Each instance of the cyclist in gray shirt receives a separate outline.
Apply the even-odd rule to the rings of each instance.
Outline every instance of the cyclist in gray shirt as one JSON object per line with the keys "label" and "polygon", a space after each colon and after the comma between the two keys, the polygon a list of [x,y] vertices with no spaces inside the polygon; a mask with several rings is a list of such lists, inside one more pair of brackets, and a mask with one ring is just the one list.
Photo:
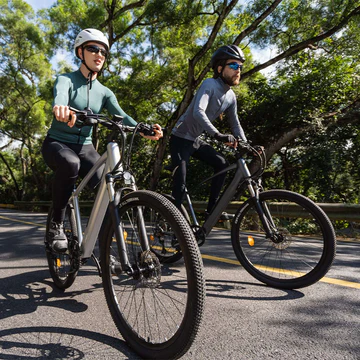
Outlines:
{"label": "cyclist in gray shirt", "polygon": [[[214,173],[222,170],[228,165],[226,159],[210,145],[198,137],[205,131],[210,135],[229,146],[237,148],[236,136],[247,142],[246,137],[238,119],[236,97],[231,87],[240,84],[240,72],[245,58],[241,49],[235,45],[221,46],[213,55],[211,61],[211,66],[214,71],[213,78],[204,80],[186,111],[179,119],[172,131],[169,144],[172,161],[172,165],[175,170],[172,194],[175,199],[176,206],[180,208],[186,183],[186,171],[191,156],[205,162],[214,168]],[[226,177],[226,173],[213,177],[209,200],[206,213],[210,213],[218,198]],[[213,124],[214,120],[225,114],[233,134],[221,134]]]}

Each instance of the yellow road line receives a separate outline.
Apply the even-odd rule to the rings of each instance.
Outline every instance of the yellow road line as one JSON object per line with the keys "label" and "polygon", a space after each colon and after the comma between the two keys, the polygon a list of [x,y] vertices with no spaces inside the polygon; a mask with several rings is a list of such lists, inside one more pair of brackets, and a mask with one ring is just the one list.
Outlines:
{"label": "yellow road line", "polygon": [[[324,277],[318,281],[322,282],[336,285],[343,286],[358,289],[360,289],[360,283],[353,282],[337,279],[326,277]],[[236,265],[240,265],[239,261],[209,255],[203,254],[202,253],[202,258],[205,259]],[[46,225],[15,219],[3,216],[0,216],[1,219],[10,220],[10,221],[22,223],[35,226],[46,227]],[[283,270],[277,270],[283,272],[285,271]],[[294,273],[292,272],[288,271],[290,272],[288,273]]]}
{"label": "yellow road line", "polygon": [[17,222],[30,225],[38,226],[42,227],[46,227],[46,225],[41,224],[37,223],[29,222],[21,220],[16,219],[3,216],[0,216],[1,219],[9,220],[15,222]]}
{"label": "yellow road line", "polygon": [[202,258],[211,260],[220,262],[232,264],[236,265],[240,265],[239,261],[235,260],[234,260],[223,258],[218,257],[209,255],[202,254]]}
{"label": "yellow road line", "polygon": [[[322,282],[336,285],[343,286],[358,289],[360,289],[360,283],[331,278],[327,277],[324,277],[318,281]],[[232,264],[236,265],[240,265],[239,261],[208,255],[202,254],[202,258],[219,262]],[[294,274],[294,272],[293,271],[289,271],[281,269],[272,269],[272,270],[288,274]],[[257,266],[257,267],[263,269],[267,267],[261,266]],[[301,273],[297,272],[295,272],[297,275],[301,275]]]}

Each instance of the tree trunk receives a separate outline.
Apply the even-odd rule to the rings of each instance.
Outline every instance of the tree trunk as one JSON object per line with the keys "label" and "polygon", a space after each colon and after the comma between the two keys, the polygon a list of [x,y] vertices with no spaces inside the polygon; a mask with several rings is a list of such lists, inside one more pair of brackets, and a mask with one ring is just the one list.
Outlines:
{"label": "tree trunk", "polygon": [[13,172],[10,166],[3,155],[0,152],[0,157],[4,163],[7,168],[14,183],[14,184],[16,191],[15,196],[16,194],[16,199],[17,201],[21,201],[22,199],[22,192],[19,187]]}

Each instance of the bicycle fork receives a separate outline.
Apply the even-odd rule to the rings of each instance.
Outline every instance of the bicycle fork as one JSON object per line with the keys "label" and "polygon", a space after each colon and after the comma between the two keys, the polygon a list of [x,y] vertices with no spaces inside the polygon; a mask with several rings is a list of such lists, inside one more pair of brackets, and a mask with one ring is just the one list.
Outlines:
{"label": "bicycle fork", "polygon": [[262,224],[266,234],[266,238],[268,238],[276,242],[278,238],[279,234],[277,230],[276,231],[276,226],[273,220],[268,206],[265,202],[261,202],[259,198],[260,190],[257,184],[255,184],[250,180],[248,180],[248,186],[247,186],[251,196],[251,199],[259,216],[260,220]]}
{"label": "bicycle fork", "polygon": [[[115,176],[109,174],[106,179],[109,197],[109,209],[113,224],[114,224],[114,232],[118,247],[118,253],[120,261],[120,264],[114,264],[113,270],[117,275],[124,271],[129,275],[137,277],[142,270],[138,264],[134,268],[129,259],[126,247],[126,237],[122,222],[119,213],[119,205],[121,201],[121,191],[115,193],[113,181],[114,183]],[[140,205],[137,209],[137,220],[135,224],[138,228],[140,246],[142,250],[142,254],[150,250],[142,208]],[[130,189],[134,191],[136,188],[135,182],[131,174],[132,179]],[[119,177],[123,177],[122,173]]]}

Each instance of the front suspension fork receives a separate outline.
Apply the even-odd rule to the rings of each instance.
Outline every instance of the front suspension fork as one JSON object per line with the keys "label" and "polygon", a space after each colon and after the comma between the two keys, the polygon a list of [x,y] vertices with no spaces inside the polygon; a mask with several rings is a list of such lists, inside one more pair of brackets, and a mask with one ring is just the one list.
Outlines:
{"label": "front suspension fork", "polygon": [[248,182],[248,188],[251,196],[251,200],[253,203],[258,214],[266,234],[266,238],[273,239],[277,235],[276,227],[274,223],[269,209],[266,202],[260,202],[259,196],[261,189],[261,185],[259,185],[250,179]]}
{"label": "front suspension fork", "polygon": [[[119,215],[119,205],[121,201],[121,191],[115,193],[113,184],[115,177],[110,175],[107,179],[107,185],[109,197],[109,209],[111,218],[114,225],[114,231],[117,244],[118,248],[118,253],[122,270],[127,272],[130,275],[134,275],[136,271],[132,266],[129,260],[126,248],[126,242],[123,225]],[[137,223],[133,225],[137,227],[139,234],[139,239],[141,247],[143,253],[150,250],[143,213],[142,207],[140,205],[137,209],[138,212]],[[130,190],[136,190],[134,185]]]}

